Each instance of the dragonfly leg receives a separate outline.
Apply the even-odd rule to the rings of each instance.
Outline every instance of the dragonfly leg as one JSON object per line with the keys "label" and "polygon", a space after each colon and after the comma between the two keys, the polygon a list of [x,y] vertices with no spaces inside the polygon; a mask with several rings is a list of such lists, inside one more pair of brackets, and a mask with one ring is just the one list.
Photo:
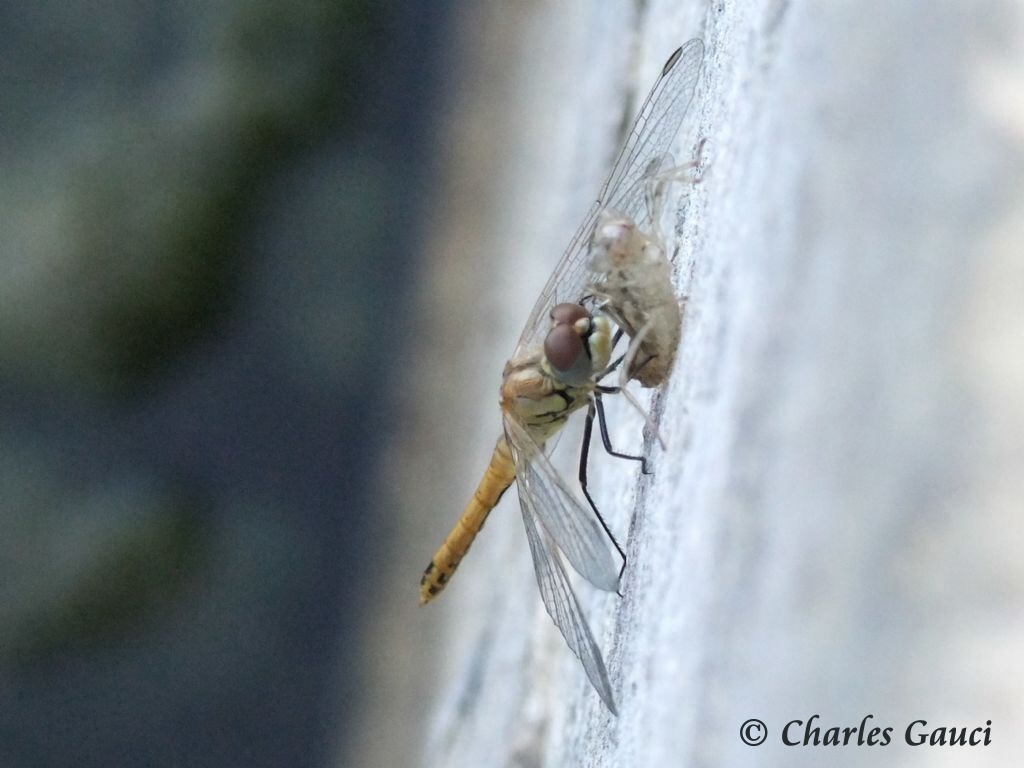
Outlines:
{"label": "dragonfly leg", "polygon": [[581,450],[579,469],[579,481],[585,497],[590,505],[602,527],[622,559],[623,563],[619,573],[620,579],[626,565],[626,555],[605,521],[591,495],[588,488],[587,470],[589,458],[589,452],[593,429],[593,423],[596,409],[600,417],[599,424],[605,446],[611,454],[626,459],[640,460],[645,469],[647,461],[643,458],[626,454],[615,453],[610,450],[610,441],[607,441],[607,430],[604,419],[603,408],[598,397],[594,397],[590,402],[584,426],[584,433]]}
{"label": "dragonfly leg", "polygon": [[633,337],[625,354],[621,356],[598,377],[599,379],[619,368],[619,385],[614,387],[597,384],[595,388],[596,392],[604,394],[622,394],[632,407],[643,417],[646,426],[664,449],[667,447],[656,425],[650,415],[626,386],[631,375],[653,358],[649,358],[635,368],[633,364],[642,342],[650,328],[652,324],[648,323]]}
{"label": "dragonfly leg", "polygon": [[[606,368],[595,376],[595,380],[599,381],[618,369],[626,357],[626,353],[623,353],[606,367]],[[614,335],[611,346],[613,350],[618,344],[624,334],[623,328],[619,327]]]}
{"label": "dragonfly leg", "polygon": [[[651,361],[653,357],[648,358],[638,365],[633,366],[640,347],[650,327],[648,322],[631,340],[626,352],[620,355],[599,373],[595,377],[596,381],[600,381],[617,370],[626,362],[626,366],[620,372],[620,382],[618,387],[610,387],[598,385],[597,389],[608,394],[617,393],[624,389],[627,380]],[[613,338],[612,348],[616,347],[625,333],[620,325]],[[623,374],[628,371],[628,375]]]}
{"label": "dragonfly leg", "polygon": [[610,439],[603,402],[598,393],[593,400],[593,404],[596,408],[600,433],[603,445],[607,453],[612,456],[619,458],[641,462],[641,470],[643,474],[652,474],[648,469],[646,457],[642,456],[619,452],[613,449]]}

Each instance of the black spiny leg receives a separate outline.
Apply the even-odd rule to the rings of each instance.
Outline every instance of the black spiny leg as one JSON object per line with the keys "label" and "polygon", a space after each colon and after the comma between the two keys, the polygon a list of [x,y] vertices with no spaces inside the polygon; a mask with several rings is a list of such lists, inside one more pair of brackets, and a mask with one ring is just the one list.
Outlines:
{"label": "black spiny leg", "polygon": [[[596,376],[597,381],[600,381],[618,369],[624,361],[628,353],[628,351],[618,357]],[[630,376],[633,376],[657,356],[650,356],[639,365],[632,369]],[[607,394],[616,393],[622,390],[618,387],[607,387],[599,386],[598,389]],[[620,327],[616,332],[613,340],[612,349],[616,346],[621,338],[625,333]]]}
{"label": "black spiny leg", "polygon": [[[607,376],[618,368],[625,358],[625,353],[623,353],[595,377],[599,381]],[[612,345],[613,350],[624,334],[623,328],[618,328],[613,338]]]}
{"label": "black spiny leg", "polygon": [[639,460],[646,466],[646,462],[643,458],[615,452],[611,450],[610,440],[608,439],[603,407],[598,394],[590,402],[584,426],[584,433],[581,450],[579,469],[579,481],[584,494],[607,536],[611,541],[622,559],[622,565],[619,572],[620,580],[627,563],[626,554],[611,531],[597,507],[588,489],[587,469],[595,410],[599,417],[599,425],[602,436],[602,441],[609,453],[618,457]]}
{"label": "black spiny leg", "polygon": [[[630,460],[641,462],[641,470],[643,474],[650,474],[647,467],[647,461],[645,457],[615,451],[612,447],[607,427],[606,419],[603,402],[600,396],[601,392],[597,392],[592,402],[592,406],[596,404],[599,426],[603,444],[606,452],[615,457]],[[614,391],[618,392],[617,387]]]}

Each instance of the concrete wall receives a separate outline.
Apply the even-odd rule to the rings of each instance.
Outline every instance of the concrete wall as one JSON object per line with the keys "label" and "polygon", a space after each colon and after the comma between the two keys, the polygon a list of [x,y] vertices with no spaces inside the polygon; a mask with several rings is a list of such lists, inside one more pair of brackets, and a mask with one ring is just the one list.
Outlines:
{"label": "concrete wall", "polygon": [[[390,580],[381,581],[379,630],[390,640],[369,647],[369,697],[359,764],[616,766],[715,765],[1011,765],[1024,758],[1024,706],[1021,513],[1024,509],[1024,154],[1024,12],[1018,3],[951,4],[739,2],[536,5],[525,11],[472,11],[465,28],[464,70],[439,147],[438,209],[432,223],[415,334],[421,389],[409,393],[406,438],[392,453],[411,481],[393,492],[397,553]],[[708,173],[678,208],[679,292],[686,297],[685,334],[671,383],[650,400],[668,449],[644,442],[639,418],[617,404],[611,407],[617,448],[649,451],[655,474],[642,478],[631,463],[599,459],[591,472],[598,502],[629,546],[623,598],[577,589],[605,655],[620,709],[617,720],[604,709],[541,606],[514,497],[503,502],[445,596],[424,610],[415,606],[418,573],[470,494],[501,426],[495,403],[501,368],[538,291],[604,177],[624,127],[670,50],[695,35],[708,46],[704,77],[676,154],[684,158],[699,135],[707,138]],[[820,727],[893,727],[886,747],[785,747],[780,738],[786,722],[818,715]],[[988,747],[908,747],[902,733],[917,718],[936,726],[992,727]],[[769,738],[760,748],[743,745],[739,728],[749,717],[764,720]],[[570,474],[578,439],[570,433],[560,447]]]}

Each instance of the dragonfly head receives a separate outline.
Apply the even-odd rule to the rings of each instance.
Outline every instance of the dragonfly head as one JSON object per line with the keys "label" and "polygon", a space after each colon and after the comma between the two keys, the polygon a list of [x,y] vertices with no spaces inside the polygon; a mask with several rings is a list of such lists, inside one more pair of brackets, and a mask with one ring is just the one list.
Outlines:
{"label": "dragonfly head", "polygon": [[571,386],[581,386],[592,380],[595,374],[607,367],[611,349],[611,326],[607,319],[601,316],[595,317],[581,304],[564,303],[555,306],[551,312],[552,326],[544,340],[544,352],[547,365],[553,375],[560,381]]}

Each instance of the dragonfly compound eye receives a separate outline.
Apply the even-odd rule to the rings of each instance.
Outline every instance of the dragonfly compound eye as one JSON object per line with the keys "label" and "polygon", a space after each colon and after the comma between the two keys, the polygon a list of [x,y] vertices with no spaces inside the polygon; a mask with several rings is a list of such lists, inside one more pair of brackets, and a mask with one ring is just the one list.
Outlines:
{"label": "dragonfly compound eye", "polygon": [[580,334],[577,326],[562,324],[557,324],[549,331],[545,339],[544,350],[548,363],[560,380],[567,384],[578,385],[588,380],[593,373],[591,360],[583,338]]}
{"label": "dragonfly compound eye", "polygon": [[579,320],[591,318],[588,310],[580,304],[574,303],[562,303],[555,306],[551,311],[550,317],[555,325],[575,325]]}

